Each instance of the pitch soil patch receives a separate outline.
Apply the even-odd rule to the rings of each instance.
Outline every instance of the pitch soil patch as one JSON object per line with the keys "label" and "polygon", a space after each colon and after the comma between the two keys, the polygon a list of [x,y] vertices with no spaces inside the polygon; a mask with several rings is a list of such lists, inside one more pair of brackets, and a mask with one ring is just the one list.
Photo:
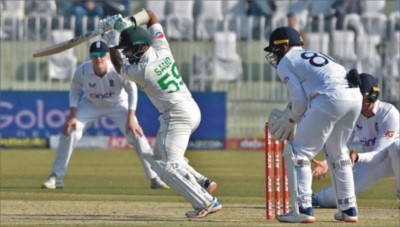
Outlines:
{"label": "pitch soil patch", "polygon": [[[84,201],[34,201],[12,200],[3,200],[1,203],[1,226],[114,226],[155,226],[159,225],[166,226],[258,226],[293,226],[293,224],[287,224],[279,223],[275,220],[269,221],[265,220],[265,207],[252,204],[224,204],[223,210],[206,218],[197,220],[189,220],[184,216],[185,212],[191,209],[190,205],[186,203],[152,202]],[[360,222],[351,226],[399,226],[399,210],[395,209],[384,209],[360,208]],[[315,215],[319,226],[343,226],[343,224],[333,220],[333,215],[336,209],[315,209]]]}

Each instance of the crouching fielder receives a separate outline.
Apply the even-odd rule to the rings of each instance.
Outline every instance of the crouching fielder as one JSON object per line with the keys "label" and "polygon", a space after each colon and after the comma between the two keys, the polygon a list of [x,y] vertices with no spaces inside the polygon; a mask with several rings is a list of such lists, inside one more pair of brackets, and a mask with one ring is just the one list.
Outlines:
{"label": "crouching fielder", "polygon": [[[378,99],[380,89],[377,85],[377,79],[368,74],[360,73],[361,84],[360,89],[363,96],[362,107],[362,111],[357,121],[353,134],[359,141],[359,147],[362,147],[362,153],[357,153],[352,150],[350,154],[352,160],[355,164],[353,169],[355,190],[356,194],[362,193],[375,183],[384,178],[395,176],[396,180],[397,200],[397,204],[400,210],[400,162],[399,139],[399,112],[394,106],[389,103],[383,102]],[[336,198],[332,187],[324,188],[318,193],[313,196],[313,205],[325,208],[332,208],[336,207]],[[328,169],[325,162],[315,161],[317,164],[313,171],[313,175],[318,177],[326,173]],[[349,142],[353,142],[353,137]]]}
{"label": "crouching fielder", "polygon": [[354,192],[353,177],[350,160],[348,154],[347,142],[361,110],[361,102],[362,98],[358,88],[357,74],[347,74],[343,66],[327,55],[302,49],[303,42],[298,32],[290,27],[281,27],[274,30],[270,36],[269,45],[264,50],[268,53],[266,57],[270,63],[277,68],[278,75],[289,91],[291,98],[291,104],[287,106],[282,115],[271,127],[271,133],[276,139],[285,140],[291,133],[295,124],[299,122],[292,142],[287,142],[284,153],[289,182],[292,210],[286,214],[277,216],[280,222],[295,222],[311,223],[315,222],[312,206],[312,175],[310,162],[321,150],[325,150],[329,165],[333,166],[332,179],[339,206],[338,212],[334,216],[335,220],[350,222],[358,222],[356,198]]}
{"label": "crouching fielder", "polygon": [[109,49],[108,45],[102,41],[96,41],[91,44],[90,49],[90,61],[85,62],[78,67],[71,83],[69,98],[70,102],[70,115],[63,128],[63,132],[60,138],[56,153],[56,157],[52,167],[51,175],[47,180],[43,182],[42,187],[49,189],[64,188],[63,180],[74,148],[81,138],[86,130],[99,118],[105,116],[110,118],[127,138],[129,142],[134,148],[141,161],[147,178],[151,181],[150,186],[153,189],[167,189],[168,187],[165,183],[161,181],[155,172],[151,169],[150,164],[142,156],[143,152],[152,152],[149,144],[136,117],[135,112],[137,104],[137,88],[136,84],[125,79],[116,72],[110,60]]}

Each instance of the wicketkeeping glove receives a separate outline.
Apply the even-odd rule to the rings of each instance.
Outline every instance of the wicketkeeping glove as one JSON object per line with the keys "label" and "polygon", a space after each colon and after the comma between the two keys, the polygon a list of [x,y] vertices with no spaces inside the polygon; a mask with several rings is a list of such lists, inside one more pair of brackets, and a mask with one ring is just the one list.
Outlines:
{"label": "wicketkeeping glove", "polygon": [[280,140],[291,140],[293,136],[296,123],[301,119],[301,116],[298,116],[292,113],[291,108],[291,103],[289,103],[286,108],[283,112],[281,116],[275,122],[271,127],[270,130],[271,134],[273,135],[275,139]]}
{"label": "wicketkeeping glove", "polygon": [[99,27],[100,31],[105,32],[113,30],[120,32],[125,29],[131,26],[135,26],[135,24],[131,21],[122,17],[121,14],[117,14],[106,18],[99,21]]}
{"label": "wicketkeeping glove", "polygon": [[274,108],[269,115],[268,120],[268,124],[270,128],[273,128],[279,118],[281,118],[283,114],[283,111],[282,111],[278,109]]}
{"label": "wicketkeeping glove", "polygon": [[[283,113],[284,112],[278,109],[274,108],[269,115],[268,120],[268,124],[270,129],[273,128],[278,120],[279,119],[282,117]],[[289,134],[285,140],[292,141],[296,130],[296,123],[295,126],[291,132]]]}

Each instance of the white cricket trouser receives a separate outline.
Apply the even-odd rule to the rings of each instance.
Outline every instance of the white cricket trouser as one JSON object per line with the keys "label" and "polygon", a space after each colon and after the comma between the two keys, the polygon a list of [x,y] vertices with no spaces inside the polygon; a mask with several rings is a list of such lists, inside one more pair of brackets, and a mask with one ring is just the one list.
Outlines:
{"label": "white cricket trouser", "polygon": [[[356,163],[353,170],[354,176],[355,193],[358,194],[363,192],[380,180],[389,177],[395,176],[396,182],[396,187],[398,199],[400,200],[400,158],[399,143],[393,143],[389,148],[384,150],[379,153],[382,154],[382,159],[376,162],[364,163]],[[328,187],[323,189],[318,193],[317,197],[320,207],[325,208],[336,208],[336,199],[333,187]]]}
{"label": "white cricket trouser", "polygon": [[[342,159],[349,161],[347,142],[357,119],[361,111],[362,97],[357,87],[353,89],[345,89],[329,94],[317,95],[310,100],[309,106],[299,124],[292,144],[295,156],[299,163],[304,160],[308,163],[324,148],[327,158],[332,163],[342,163]],[[354,201],[341,207],[341,211],[347,208],[356,206],[352,170],[350,165],[342,167],[336,168],[333,172],[336,185],[337,198],[342,199],[354,198]],[[311,167],[309,164],[296,169],[298,184],[298,201],[305,207],[311,207],[312,183],[312,176]]]}
{"label": "white cricket trouser", "polygon": [[[200,123],[201,117],[201,112],[196,102],[192,99],[175,104],[160,116],[160,128],[158,132],[154,148],[154,153],[157,157],[159,159],[172,165],[177,164],[183,166],[181,174],[184,176],[188,174],[194,179],[198,180],[202,178],[204,179],[204,176],[194,170],[194,168],[189,165],[187,160],[184,156],[189,142],[190,135],[196,130]],[[193,196],[201,198],[200,200],[212,202],[212,196],[207,193],[200,192],[202,187],[198,184],[193,184],[189,184],[192,190],[187,191],[198,191],[197,195]],[[189,201],[195,209],[197,201]]]}
{"label": "white cricket trouser", "polygon": [[[128,114],[128,106],[124,103],[117,104],[111,108],[101,108],[97,107],[92,104],[85,101],[83,101],[78,105],[76,130],[71,131],[70,135],[66,137],[63,133],[60,137],[58,146],[56,152],[56,157],[52,169],[52,175],[56,175],[58,179],[62,180],[65,175],[72,152],[78,142],[82,137],[87,128],[89,128],[94,121],[103,116],[109,117],[114,122],[125,136]],[[127,136],[129,143],[134,146],[136,152],[143,166],[146,176],[150,180],[158,175],[150,168],[150,163],[142,158],[142,152],[151,149],[150,145],[145,137],[141,137],[137,139],[133,139],[133,134],[130,132]]]}

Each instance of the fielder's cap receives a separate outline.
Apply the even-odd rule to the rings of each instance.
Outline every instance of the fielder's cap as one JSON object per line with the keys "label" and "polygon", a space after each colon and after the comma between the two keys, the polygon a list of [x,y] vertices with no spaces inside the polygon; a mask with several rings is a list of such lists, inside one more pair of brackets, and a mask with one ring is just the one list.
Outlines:
{"label": "fielder's cap", "polygon": [[365,73],[362,73],[358,76],[360,76],[361,83],[360,86],[360,90],[362,93],[379,92],[378,81],[376,78],[369,74]]}
{"label": "fielder's cap", "polygon": [[276,45],[287,43],[289,46],[298,45],[304,45],[303,41],[298,31],[291,27],[279,27],[272,32],[270,36],[269,42],[269,46],[265,47],[263,51],[272,52],[272,47]]}
{"label": "fielder's cap", "polygon": [[109,48],[107,44],[105,42],[101,41],[96,41],[91,44],[89,52],[92,57],[103,57],[109,52]]}

